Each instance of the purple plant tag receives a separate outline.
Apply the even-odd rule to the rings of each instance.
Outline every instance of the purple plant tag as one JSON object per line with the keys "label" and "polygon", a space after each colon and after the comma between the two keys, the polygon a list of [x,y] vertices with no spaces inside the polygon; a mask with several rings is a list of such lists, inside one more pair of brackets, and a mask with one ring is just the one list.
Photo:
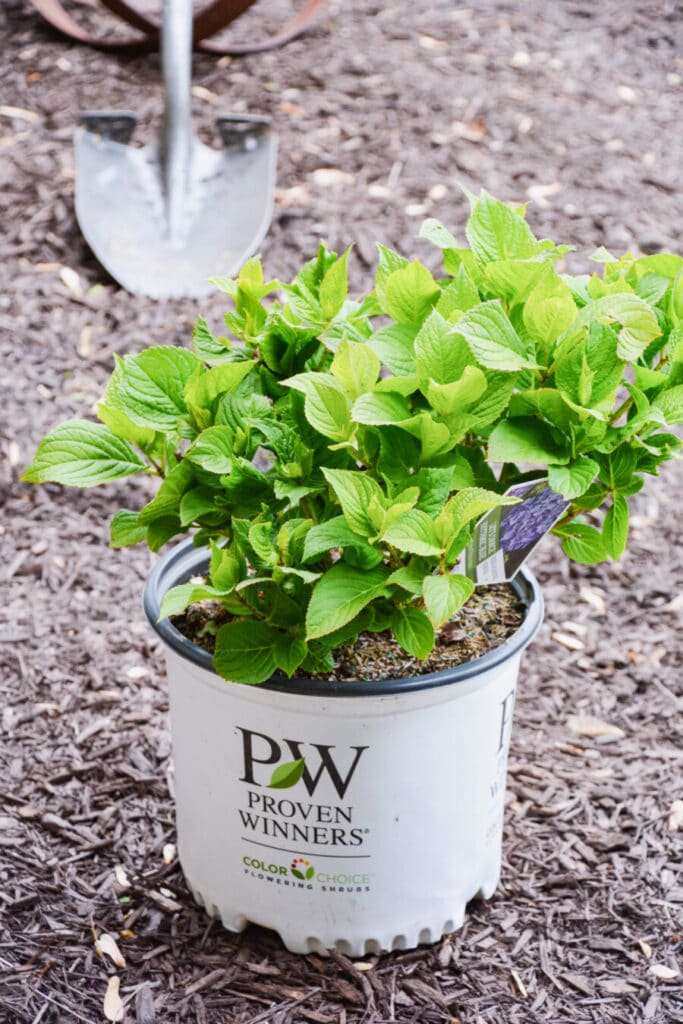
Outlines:
{"label": "purple plant tag", "polygon": [[461,570],[478,585],[487,585],[511,580],[543,537],[563,515],[571,503],[550,488],[546,477],[514,485],[505,494],[522,499],[518,504],[494,508],[484,515],[476,525],[473,536],[464,553]]}

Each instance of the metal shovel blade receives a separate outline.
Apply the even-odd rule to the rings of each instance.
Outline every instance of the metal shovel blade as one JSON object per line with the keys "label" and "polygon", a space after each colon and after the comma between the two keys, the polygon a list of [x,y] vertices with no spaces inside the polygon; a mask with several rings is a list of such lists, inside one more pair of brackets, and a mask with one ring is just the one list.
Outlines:
{"label": "metal shovel blade", "polygon": [[277,141],[267,119],[237,116],[218,119],[217,123],[223,142],[222,150],[214,150],[191,137],[181,200],[172,223],[170,218],[165,167],[158,143],[137,149],[127,144],[135,122],[131,115],[101,114],[85,116],[76,136],[76,214],[83,233],[95,255],[111,276],[130,292],[156,298],[205,295],[211,291],[210,276],[233,275],[262,242],[272,217]]}
{"label": "metal shovel blade", "polygon": [[193,136],[191,120],[192,0],[163,0],[161,48],[165,103],[163,125],[158,143],[140,149],[129,145],[135,125],[135,115],[128,113],[85,114],[75,140],[76,212],[83,234],[100,262],[128,291],[156,298],[206,295],[210,290],[209,277],[233,275],[262,242],[272,215],[277,141],[268,118],[235,115],[219,118],[217,124],[223,147],[216,151]]}

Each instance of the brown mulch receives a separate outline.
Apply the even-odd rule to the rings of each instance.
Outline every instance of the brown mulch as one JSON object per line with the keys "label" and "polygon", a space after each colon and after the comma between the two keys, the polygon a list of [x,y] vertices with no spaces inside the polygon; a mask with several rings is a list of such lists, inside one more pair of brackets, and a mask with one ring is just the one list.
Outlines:
{"label": "brown mulch", "polygon": [[[108,975],[119,974],[127,1021],[143,1024],[379,1024],[384,1021],[477,1024],[674,1024],[683,1020],[682,975],[662,981],[650,967],[683,968],[682,832],[669,828],[670,805],[682,795],[683,553],[680,509],[683,463],[668,467],[635,501],[631,551],[618,566],[571,568],[550,540],[533,557],[546,596],[546,625],[524,660],[511,753],[503,880],[491,902],[473,902],[463,929],[435,946],[368,960],[368,971],[338,955],[326,960],[285,953],[276,935],[255,928],[231,936],[193,904],[173,854],[174,823],[162,658],[140,611],[140,590],[151,560],[144,550],[106,551],[107,521],[116,508],[142,502],[145,483],[123,482],[94,493],[27,487],[17,481],[39,435],[66,415],[82,414],[96,400],[116,352],[185,339],[200,308],[193,302],[154,303],[125,295],[102,273],[78,234],[73,211],[72,131],[79,110],[134,107],[141,114],[141,137],[159,120],[158,60],[109,57],[57,39],[24,0],[2,0],[0,15],[0,320],[1,388],[0,537],[0,1024],[100,1023]],[[216,113],[230,109],[272,114],[281,135],[276,216],[263,250],[270,274],[286,276],[326,237],[336,249],[356,241],[355,281],[368,283],[375,237],[408,252],[424,214],[439,216],[461,235],[466,210],[456,182],[514,199],[536,198],[531,216],[537,232],[579,245],[575,266],[598,245],[649,252],[681,247],[683,139],[680,128],[682,13],[670,0],[514,4],[491,0],[472,5],[329,0],[318,28],[282,51],[242,60],[195,59],[196,115],[206,134]],[[588,738],[569,729],[571,715],[593,715],[621,728],[625,735]],[[93,931],[116,934],[127,967],[118,969],[95,953]],[[202,307],[216,327],[224,304],[217,296]]]}

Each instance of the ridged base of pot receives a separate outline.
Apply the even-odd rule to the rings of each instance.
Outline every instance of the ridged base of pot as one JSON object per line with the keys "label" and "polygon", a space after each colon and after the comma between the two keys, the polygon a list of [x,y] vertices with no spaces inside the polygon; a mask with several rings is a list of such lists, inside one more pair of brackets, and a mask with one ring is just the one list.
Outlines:
{"label": "ridged base of pot", "polygon": [[411,949],[421,945],[436,943],[443,937],[460,929],[464,922],[467,904],[475,898],[489,899],[495,892],[498,880],[488,882],[454,907],[448,917],[441,917],[427,924],[423,922],[399,929],[395,927],[367,927],[355,934],[340,934],[336,932],[315,935],[303,930],[287,926],[277,927],[271,922],[264,924],[232,910],[224,909],[206,893],[186,879],[189,888],[195,900],[211,916],[220,921],[226,930],[239,933],[251,924],[261,925],[277,932],[286,948],[292,953],[327,955],[333,950],[350,957],[355,957]]}

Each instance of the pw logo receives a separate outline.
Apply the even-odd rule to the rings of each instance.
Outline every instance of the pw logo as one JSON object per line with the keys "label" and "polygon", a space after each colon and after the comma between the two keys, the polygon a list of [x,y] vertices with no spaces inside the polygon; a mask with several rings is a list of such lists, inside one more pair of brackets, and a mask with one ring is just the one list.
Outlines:
{"label": "pw logo", "polygon": [[[238,727],[243,739],[244,773],[240,780],[254,786],[266,785],[270,788],[282,789],[291,787],[302,781],[311,798],[324,775],[329,778],[340,799],[343,799],[364,751],[368,749],[365,745],[350,747],[347,757],[338,754],[335,746],[284,739],[279,742],[269,736]],[[267,783],[260,767],[276,765]],[[258,773],[262,781],[257,780]]]}

